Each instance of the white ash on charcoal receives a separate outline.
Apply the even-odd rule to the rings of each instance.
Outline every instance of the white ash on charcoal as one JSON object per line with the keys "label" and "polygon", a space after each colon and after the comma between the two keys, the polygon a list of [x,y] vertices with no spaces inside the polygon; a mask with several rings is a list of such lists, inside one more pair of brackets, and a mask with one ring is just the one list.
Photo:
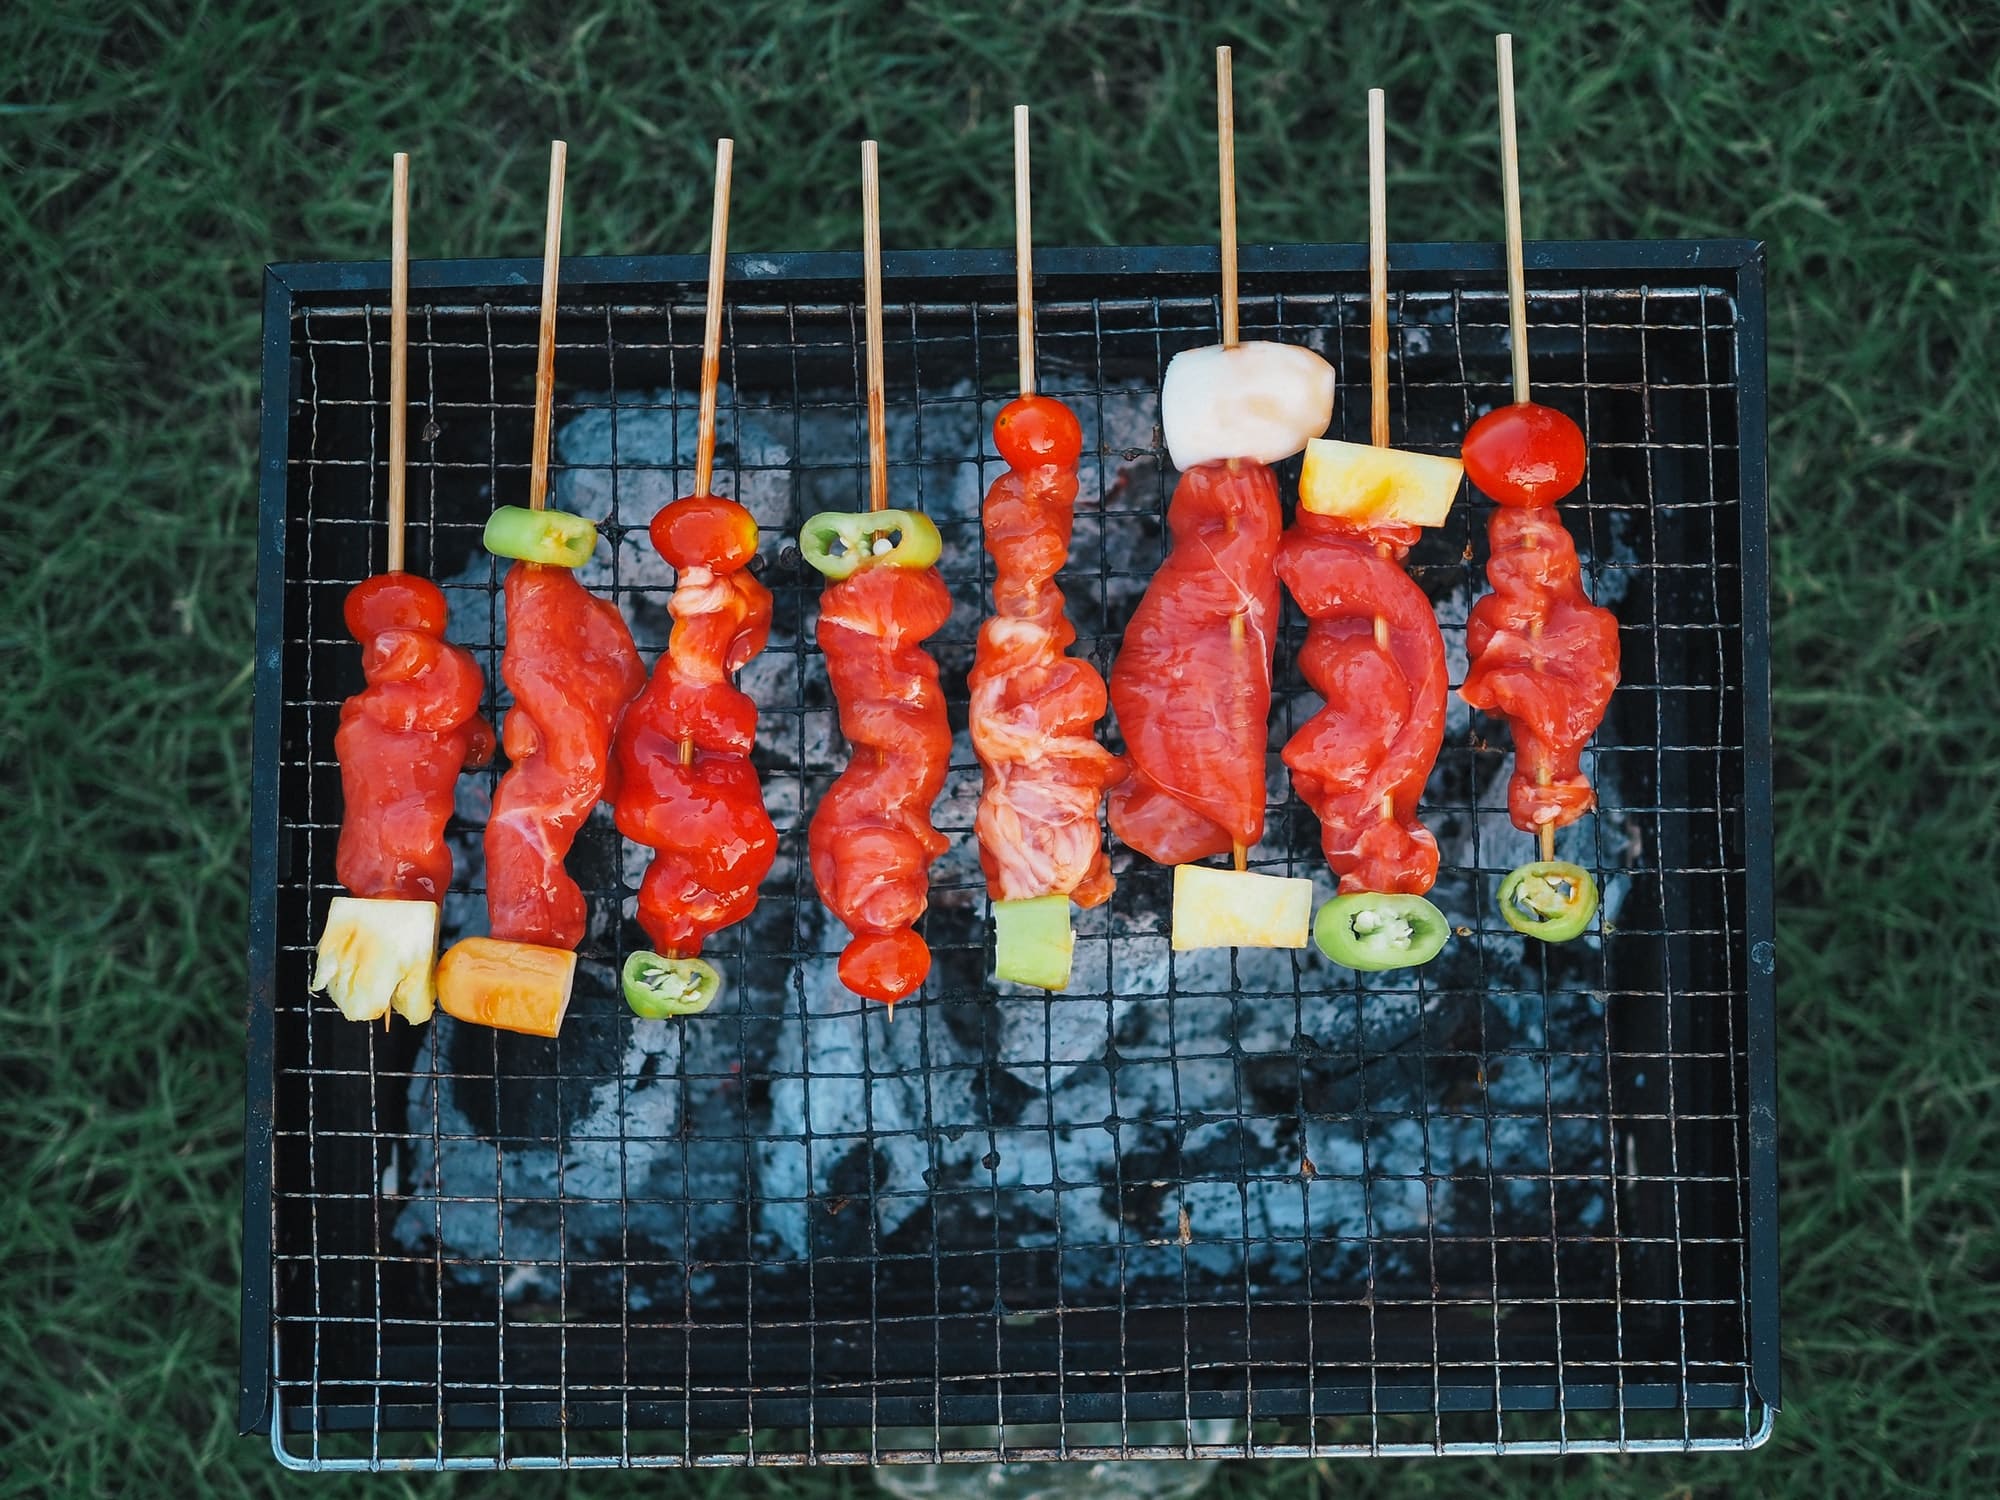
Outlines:
{"label": "white ash on charcoal", "polygon": [[[711,1013],[676,1023],[638,1023],[625,1014],[609,963],[644,940],[630,914],[649,851],[619,843],[605,808],[587,826],[571,868],[596,895],[577,999],[560,1043],[505,1037],[437,1021],[408,1094],[412,1197],[395,1224],[399,1242],[473,1285],[505,1259],[509,1301],[552,1299],[567,1262],[569,1308],[673,1308],[722,1286],[714,1266],[796,1267],[757,1291],[759,1306],[898,1294],[965,1307],[1112,1304],[1125,1295],[1217,1297],[1431,1285],[1435,1241],[1608,1230],[1611,1163],[1602,1117],[1607,1086],[1601,938],[1548,950],[1501,928],[1491,906],[1500,871],[1532,854],[1505,816],[1505,730],[1475,752],[1473,716],[1455,696],[1425,806],[1446,866],[1435,897],[1454,925],[1475,930],[1423,971],[1355,976],[1307,952],[1172,953],[1167,937],[1171,874],[1114,846],[1120,888],[1110,906],[1078,915],[1074,981],[1060,996],[994,986],[986,976],[987,904],[971,831],[980,778],[965,732],[964,683],[991,576],[977,526],[985,486],[998,471],[989,424],[1006,397],[959,382],[888,410],[893,504],[921,505],[941,526],[956,610],[934,645],[952,701],[953,768],[935,816],[954,844],[932,875],[930,997],[886,1017],[839,986],[833,964],[848,934],[820,905],[805,862],[805,819],[847,757],[812,634],[821,583],[790,547],[805,514],[864,502],[859,424],[838,390],[783,409],[740,408],[725,388],[716,487],[747,504],[765,529],[758,569],[775,594],[772,644],[741,676],[763,713],[756,758],[782,849],[754,914],[711,945],[729,986]],[[648,660],[666,643],[671,574],[644,534],[653,512],[693,484],[693,396],[644,391],[580,412],[559,429],[555,504],[601,519],[611,542],[579,577],[618,599]],[[1156,455],[1156,392],[1138,385],[1075,400],[1085,439],[1075,536],[1062,581],[1083,652],[1108,672],[1119,633],[1165,550],[1164,506],[1175,476]],[[1277,746],[1319,706],[1292,663],[1305,625],[1288,603],[1273,706],[1269,828],[1254,860],[1332,891],[1314,820],[1291,796]],[[1472,499],[1412,559],[1439,612],[1454,682],[1464,673],[1463,624],[1482,581],[1484,504]],[[1647,801],[1619,755],[1589,761],[1606,811],[1564,832],[1560,848],[1600,872],[1607,921],[1616,926],[1630,881],[1616,871],[1643,851],[1622,808]],[[479,834],[495,773],[463,781],[451,840],[463,884],[483,885]],[[453,638],[505,641],[483,592],[454,591]],[[1617,608],[1637,552],[1617,534],[1596,595]],[[446,902],[446,940],[485,929],[483,898],[457,893]],[[871,1260],[916,1256],[903,1285],[869,1279]],[[452,583],[484,585],[490,564],[477,556]]]}

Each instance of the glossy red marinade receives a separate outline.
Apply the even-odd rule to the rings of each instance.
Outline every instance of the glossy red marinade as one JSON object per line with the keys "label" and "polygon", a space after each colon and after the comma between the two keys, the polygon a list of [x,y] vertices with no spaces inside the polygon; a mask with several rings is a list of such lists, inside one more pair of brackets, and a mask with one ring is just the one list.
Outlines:
{"label": "glossy red marinade", "polygon": [[366,686],[344,703],[334,744],[342,779],[344,809],[336,856],[336,878],[355,897],[441,901],[450,883],[452,862],[443,832],[453,809],[455,783],[462,768],[491,759],[494,732],[479,713],[483,677],[470,653],[444,639],[448,613],[442,591],[424,578],[398,571],[369,578],[349,592],[343,612],[349,630],[360,644]]}
{"label": "glossy red marinade", "polygon": [[1062,893],[1087,909],[1108,899],[1114,884],[1102,845],[1098,813],[1107,787],[1124,776],[1124,763],[1096,742],[1094,731],[1108,704],[1105,680],[1090,662],[1067,654],[1076,637],[1055,577],[1067,558],[1073,521],[1081,431],[1067,406],[1043,395],[1010,402],[995,421],[996,444],[1009,467],[988,490],[983,513],[984,545],[994,561],[993,612],[982,624],[969,681],[971,738],[985,777],[975,825],[983,868],[994,900],[1018,900]]}
{"label": "glossy red marinade", "polygon": [[730,680],[767,643],[771,623],[771,595],[746,567],[755,552],[757,523],[740,504],[711,496],[692,496],[661,509],[649,529],[656,548],[678,572],[670,609],[676,623],[647,687],[626,711],[615,738],[617,781],[614,809],[621,834],[656,851],[638,893],[637,918],[660,953],[687,958],[699,954],[706,937],[750,914],[776,854],[777,839],[751,759],[757,727],[757,705]]}
{"label": "glossy red marinade", "polygon": [[1435,838],[1418,820],[1417,808],[1442,743],[1447,687],[1443,642],[1429,599],[1400,564],[1419,533],[1416,526],[1394,523],[1367,526],[1301,509],[1281,546],[1276,570],[1311,624],[1300,657],[1301,671],[1326,705],[1294,733],[1282,751],[1297,790],[1322,823],[1322,845],[1342,892],[1425,894],[1436,880],[1440,854]]}
{"label": "glossy red marinade", "polygon": [[1233,459],[1198,466],[1181,475],[1167,514],[1173,545],[1128,624],[1110,679],[1110,696],[1127,749],[1131,773],[1110,792],[1109,823],[1122,841],[1162,864],[1177,864],[1254,845],[1262,835],[1265,810],[1265,752],[1280,592],[1274,566],[1282,526],[1277,483],[1271,470],[1259,462]]}

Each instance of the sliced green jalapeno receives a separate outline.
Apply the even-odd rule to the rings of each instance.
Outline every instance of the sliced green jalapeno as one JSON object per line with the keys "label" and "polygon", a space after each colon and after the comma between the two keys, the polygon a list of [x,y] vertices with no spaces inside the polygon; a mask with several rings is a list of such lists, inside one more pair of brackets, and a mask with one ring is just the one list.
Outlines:
{"label": "sliced green jalapeno", "polygon": [[1425,897],[1407,894],[1363,893],[1340,895],[1322,906],[1314,921],[1314,939],[1323,954],[1335,962],[1359,971],[1372,972],[1421,965],[1437,955],[1450,936],[1450,927],[1442,912]]}
{"label": "sliced green jalapeno", "polygon": [[1516,931],[1546,942],[1565,942],[1585,932],[1599,905],[1599,892],[1593,877],[1578,865],[1558,861],[1535,861],[1509,872],[1500,886],[1498,902],[1503,919]]}
{"label": "sliced green jalapeno", "polygon": [[847,578],[864,565],[882,565],[910,569],[930,568],[941,555],[941,537],[934,523],[923,513],[896,509],[871,512],[824,512],[813,516],[801,527],[798,546],[803,559],[825,576],[836,581]]}
{"label": "sliced green jalapeno", "polygon": [[595,549],[598,533],[594,523],[582,517],[557,510],[537,510],[516,506],[503,506],[492,512],[484,530],[484,547],[492,554],[533,563],[576,568],[588,561]]}
{"label": "sliced green jalapeno", "polygon": [[704,960],[667,958],[643,949],[628,956],[621,973],[622,991],[631,1010],[642,1018],[657,1019],[689,1015],[706,1010],[722,987],[719,972]]}

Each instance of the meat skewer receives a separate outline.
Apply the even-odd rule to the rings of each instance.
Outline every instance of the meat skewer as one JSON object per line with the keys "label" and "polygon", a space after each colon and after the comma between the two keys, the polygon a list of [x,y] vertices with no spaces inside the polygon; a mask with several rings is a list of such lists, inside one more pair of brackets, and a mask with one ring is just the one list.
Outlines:
{"label": "meat skewer", "polygon": [[1576,546],[1554,507],[1582,481],[1587,457],[1582,433],[1568,415],[1530,400],[1511,35],[1496,37],[1511,333],[1514,403],[1485,414],[1468,431],[1461,450],[1469,479],[1498,504],[1490,519],[1488,577],[1494,591],[1477,602],[1467,623],[1469,669],[1460,694],[1474,708],[1508,719],[1517,758],[1509,789],[1509,811],[1514,825],[1537,837],[1539,858],[1508,873],[1499,890],[1500,913],[1512,928],[1543,941],[1565,941],[1586,931],[1600,899],[1594,878],[1579,865],[1555,860],[1555,833],[1592,809],[1596,796],[1580,764],[1580,750],[1599,726],[1618,681],[1620,653],[1616,618],[1584,594]]}
{"label": "meat skewer", "polygon": [[1447,687],[1444,645],[1429,599],[1401,565],[1424,528],[1444,523],[1463,477],[1459,460],[1390,449],[1384,95],[1369,90],[1371,443],[1363,445],[1317,439],[1308,444],[1297,515],[1279,551],[1278,574],[1312,623],[1300,657],[1301,669],[1326,706],[1295,733],[1282,751],[1299,794],[1322,820],[1324,854],[1339,880],[1339,895],[1321,910],[1315,925],[1319,946],[1331,959],[1357,969],[1377,970],[1421,964],[1441,950],[1451,928],[1426,895],[1438,875],[1438,843],[1417,817],[1417,807],[1443,741]]}
{"label": "meat skewer", "polygon": [[[1174,947],[1304,946],[1311,913],[1311,882],[1247,874],[1247,852],[1262,837],[1265,806],[1265,755],[1280,595],[1274,568],[1282,525],[1277,481],[1268,465],[1291,456],[1324,431],[1332,414],[1335,374],[1323,358],[1301,346],[1239,341],[1231,58],[1225,46],[1217,49],[1219,176],[1221,208],[1222,344],[1176,354],[1161,387],[1162,424],[1171,459],[1181,474],[1167,515],[1173,545],[1128,624],[1110,679],[1110,696],[1127,748],[1130,772],[1110,793],[1109,824],[1123,842],[1175,870]],[[1205,870],[1191,862],[1216,854],[1230,854],[1234,871]]]}
{"label": "meat skewer", "polygon": [[501,507],[489,520],[484,539],[489,552],[516,559],[505,580],[507,636],[501,672],[515,699],[502,727],[502,744],[512,764],[496,790],[484,837],[490,937],[461,939],[438,964],[438,1003],[456,1019],[537,1035],[555,1036],[565,1015],[587,913],[583,894],[563,863],[585,820],[606,791],[614,729],[627,704],[645,683],[645,670],[617,606],[587,591],[571,571],[591,557],[598,535],[588,519],[546,509],[566,143],[552,143],[528,507]]}
{"label": "meat skewer", "polygon": [[1028,108],[1018,105],[1014,115],[1020,396],[1000,410],[994,426],[995,446],[1008,467],[988,490],[983,513],[985,547],[994,560],[993,613],[982,623],[970,683],[970,734],[985,777],[975,825],[995,915],[995,978],[1056,990],[1068,986],[1074,942],[1069,904],[1091,908],[1108,900],[1114,885],[1100,836],[1099,811],[1106,788],[1125,774],[1124,762],[1097,743],[1093,730],[1107,709],[1107,684],[1092,664],[1067,653],[1076,638],[1055,576],[1068,556],[1083,434],[1076,417],[1063,402],[1035,391]]}
{"label": "meat skewer", "polygon": [[345,602],[343,617],[362,649],[366,686],[345,702],[334,741],[343,787],[343,812],[335,873],[350,895],[333,898],[318,947],[312,990],[325,992],[349,1020],[387,1022],[391,1008],[414,1024],[428,1020],[433,1012],[440,903],[451,881],[452,861],[444,836],[461,768],[485,763],[493,753],[493,730],[479,714],[483,679],[471,653],[446,641],[447,603],[435,584],[405,571],[408,254],[408,154],[396,152],[393,163],[390,374],[386,570],[354,587]]}
{"label": "meat skewer", "polygon": [[650,525],[652,543],[676,572],[671,637],[646,688],[625,713],[615,740],[617,826],[626,837],[657,850],[639,891],[637,918],[658,950],[630,953],[621,974],[625,998],[636,1014],[650,1019],[706,1010],[721,987],[719,972],[698,957],[706,937],[749,914],[776,855],[777,840],[750,757],[757,727],[757,705],[730,680],[767,642],[771,624],[772,596],[747,567],[756,554],[759,526],[744,506],[712,494],[732,140],[724,138],[717,149],[694,492],[660,509]]}
{"label": "meat skewer", "polygon": [[952,600],[936,566],[942,542],[935,525],[918,511],[889,509],[883,376],[878,154],[872,139],[863,143],[865,320],[870,488],[867,514],[820,513],[801,526],[799,545],[804,559],[827,577],[817,632],[851,758],[810,819],[808,845],[813,876],[823,901],[852,933],[838,963],[839,979],[854,993],[892,1006],[919,988],[930,970],[930,950],[913,928],[928,906],[928,868],[949,846],[929,820],[949,766],[951,739],[937,663],[921,644],[947,622]]}

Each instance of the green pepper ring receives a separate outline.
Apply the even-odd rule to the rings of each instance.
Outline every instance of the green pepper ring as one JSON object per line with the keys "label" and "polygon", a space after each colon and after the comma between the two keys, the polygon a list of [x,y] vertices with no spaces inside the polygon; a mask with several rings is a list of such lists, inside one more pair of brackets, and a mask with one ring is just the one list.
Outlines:
{"label": "green pepper ring", "polygon": [[493,555],[544,565],[577,568],[590,561],[599,535],[595,524],[583,517],[557,510],[534,510],[518,506],[502,506],[490,513],[483,535],[483,546]]}
{"label": "green pepper ring", "polygon": [[[1424,964],[1440,952],[1451,935],[1451,926],[1440,910],[1424,896],[1396,893],[1381,894],[1362,892],[1338,896],[1321,907],[1314,920],[1314,942],[1329,960],[1360,972],[1379,972]],[[1362,932],[1356,928],[1369,918],[1374,918],[1374,931]],[[1403,932],[1385,925],[1384,918],[1404,924]]]}
{"label": "green pepper ring", "polygon": [[1584,933],[1599,906],[1599,890],[1593,877],[1583,867],[1564,861],[1535,861],[1512,870],[1501,883],[1497,902],[1504,920],[1516,931],[1545,942],[1566,942]]}
{"label": "green pepper ring", "polygon": [[[802,559],[831,580],[843,580],[864,566],[879,565],[918,570],[934,565],[942,552],[941,536],[933,522],[920,511],[884,510],[872,512],[823,512],[810,517],[799,530],[798,546]],[[896,542],[886,551],[875,551],[877,540],[895,536]]]}
{"label": "green pepper ring", "polygon": [[[700,959],[673,959],[643,949],[628,955],[621,973],[621,985],[628,1007],[643,1019],[659,1019],[696,1014],[707,1009],[721,989],[721,976],[711,965]],[[663,979],[679,978],[692,987],[677,993],[663,993]]]}

